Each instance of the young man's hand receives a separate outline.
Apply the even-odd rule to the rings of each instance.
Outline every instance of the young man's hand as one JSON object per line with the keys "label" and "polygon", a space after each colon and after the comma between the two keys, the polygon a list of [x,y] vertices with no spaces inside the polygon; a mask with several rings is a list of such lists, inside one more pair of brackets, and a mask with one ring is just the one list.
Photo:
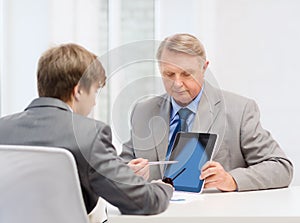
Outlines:
{"label": "young man's hand", "polygon": [[149,167],[148,160],[146,159],[141,158],[137,158],[130,161],[127,165],[133,170],[136,175],[141,176],[146,180],[148,180],[150,172]]}

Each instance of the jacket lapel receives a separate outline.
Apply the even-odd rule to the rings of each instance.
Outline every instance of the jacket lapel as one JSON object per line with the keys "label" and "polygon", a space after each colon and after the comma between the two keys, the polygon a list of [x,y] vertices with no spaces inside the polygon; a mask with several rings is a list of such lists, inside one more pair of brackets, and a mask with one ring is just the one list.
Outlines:
{"label": "jacket lapel", "polygon": [[[157,110],[154,111],[153,117],[158,116],[157,120],[156,120],[152,126],[153,127],[152,131],[154,134],[154,138],[156,146],[155,148],[156,150],[158,160],[165,160],[168,146],[169,131],[170,113],[170,98],[171,97],[166,94],[162,96],[161,95],[161,99],[157,104]],[[162,175],[163,177],[164,171],[164,165],[160,165],[161,176]]]}
{"label": "jacket lapel", "polygon": [[221,98],[219,94],[218,95],[218,90],[216,89],[212,86],[206,81],[202,96],[199,104],[197,112],[195,116],[194,122],[192,128],[193,132],[208,132],[212,129],[213,124],[217,117],[220,111],[220,106],[218,106],[221,101]]}

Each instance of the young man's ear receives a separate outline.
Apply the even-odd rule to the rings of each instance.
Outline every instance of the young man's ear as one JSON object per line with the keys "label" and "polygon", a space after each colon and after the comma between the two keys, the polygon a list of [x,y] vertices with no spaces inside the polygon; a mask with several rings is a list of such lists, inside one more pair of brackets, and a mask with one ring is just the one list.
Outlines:
{"label": "young man's ear", "polygon": [[78,84],[74,87],[73,92],[74,98],[77,102],[78,101],[80,100],[81,92],[79,86],[79,84]]}

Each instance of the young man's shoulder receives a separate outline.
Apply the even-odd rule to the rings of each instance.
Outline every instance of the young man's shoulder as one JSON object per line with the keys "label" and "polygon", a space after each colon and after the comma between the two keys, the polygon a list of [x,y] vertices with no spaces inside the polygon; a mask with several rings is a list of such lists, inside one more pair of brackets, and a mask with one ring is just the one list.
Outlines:
{"label": "young man's shoulder", "polygon": [[107,126],[107,124],[102,121],[94,119],[95,118],[87,117],[83,116],[75,113],[72,114],[72,120],[74,121],[74,125],[76,123],[82,125],[86,127],[94,127],[98,129]]}

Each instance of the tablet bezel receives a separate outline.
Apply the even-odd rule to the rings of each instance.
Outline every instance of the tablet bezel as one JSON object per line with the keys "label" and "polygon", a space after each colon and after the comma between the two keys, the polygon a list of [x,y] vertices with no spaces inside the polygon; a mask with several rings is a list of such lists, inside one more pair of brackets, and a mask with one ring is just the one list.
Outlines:
{"label": "tablet bezel", "polygon": [[[203,140],[207,140],[204,150],[210,149],[210,154],[206,153],[208,156],[207,160],[211,161],[214,153],[215,148],[217,144],[218,135],[213,133],[209,133],[189,132],[178,132],[176,135],[174,143],[172,149],[171,155],[169,160],[174,160],[174,156],[178,154],[184,148],[178,148],[179,142],[180,142],[180,138],[184,138],[195,139],[195,137],[199,143],[204,147],[204,145]],[[176,191],[182,191],[186,192],[201,193],[203,189],[204,184],[204,180],[200,180],[199,178],[200,175],[196,176],[193,176],[198,178],[199,180],[197,187],[184,186],[180,186],[176,185],[176,181],[174,182],[174,186]],[[175,165],[176,164],[171,164],[167,167],[168,169],[171,165]],[[201,162],[202,156],[199,160],[199,164]]]}

